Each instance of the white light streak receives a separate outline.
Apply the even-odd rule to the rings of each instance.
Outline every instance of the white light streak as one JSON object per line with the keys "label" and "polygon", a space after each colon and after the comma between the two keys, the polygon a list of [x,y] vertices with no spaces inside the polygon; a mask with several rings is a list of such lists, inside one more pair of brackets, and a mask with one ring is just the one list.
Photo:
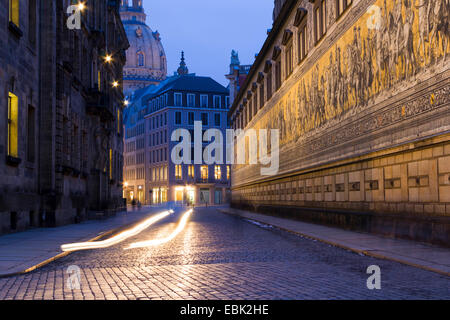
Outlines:
{"label": "white light streak", "polygon": [[184,213],[176,229],[168,236],[164,238],[140,242],[133,243],[128,247],[124,249],[126,250],[134,248],[140,248],[154,246],[160,245],[168,242],[174,239],[185,227],[190,216],[193,212],[192,208],[190,210]]}
{"label": "white light streak", "polygon": [[168,210],[157,214],[147,219],[141,223],[134,227],[106,240],[102,241],[90,242],[86,242],[67,244],[61,246],[62,251],[66,252],[71,251],[88,250],[93,249],[106,248],[112,246],[121,242],[129,238],[138,234],[147,228],[171,214],[174,211]]}

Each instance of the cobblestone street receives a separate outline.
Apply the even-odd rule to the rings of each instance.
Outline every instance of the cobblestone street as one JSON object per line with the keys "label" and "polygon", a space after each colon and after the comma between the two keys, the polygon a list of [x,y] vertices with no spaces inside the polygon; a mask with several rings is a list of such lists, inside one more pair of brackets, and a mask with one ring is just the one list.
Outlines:
{"label": "cobblestone street", "polygon": [[[0,299],[450,299],[450,279],[445,276],[385,260],[380,260],[360,255],[271,228],[264,228],[238,218],[220,213],[216,208],[196,208],[184,230],[173,241],[153,247],[125,250],[132,242],[163,238],[175,229],[183,211],[179,210],[136,236],[110,248],[75,252],[40,269],[25,275],[0,279]],[[381,290],[369,290],[366,285],[367,277],[366,270],[369,265],[378,265],[381,269]],[[67,283],[68,278],[67,267],[77,265],[81,270],[80,289],[70,289]]]}

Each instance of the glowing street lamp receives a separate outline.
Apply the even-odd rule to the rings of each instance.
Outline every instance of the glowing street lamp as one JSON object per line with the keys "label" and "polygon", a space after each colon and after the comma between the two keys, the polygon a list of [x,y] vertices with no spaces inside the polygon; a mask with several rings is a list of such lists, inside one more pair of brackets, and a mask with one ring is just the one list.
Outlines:
{"label": "glowing street lamp", "polygon": [[78,10],[81,11],[83,11],[86,7],[84,2],[79,2],[77,6],[78,6]]}
{"label": "glowing street lamp", "polygon": [[119,86],[119,82],[118,81],[114,81],[112,84],[113,87],[116,88]]}
{"label": "glowing street lamp", "polygon": [[124,103],[125,106],[128,106],[129,105],[129,101],[127,100],[125,100]]}
{"label": "glowing street lamp", "polygon": [[105,62],[110,63],[112,62],[112,56],[108,54],[104,57]]}

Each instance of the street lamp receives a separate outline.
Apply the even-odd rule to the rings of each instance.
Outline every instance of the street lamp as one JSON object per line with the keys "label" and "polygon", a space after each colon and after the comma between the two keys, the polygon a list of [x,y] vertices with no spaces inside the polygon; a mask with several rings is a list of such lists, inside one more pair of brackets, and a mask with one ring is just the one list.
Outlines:
{"label": "street lamp", "polygon": [[112,55],[108,54],[104,57],[105,62],[107,63],[111,63],[112,61]]}
{"label": "street lamp", "polygon": [[114,81],[112,84],[113,87],[116,88],[119,86],[119,82],[118,81]]}
{"label": "street lamp", "polygon": [[127,106],[129,105],[129,101],[128,100],[124,100],[124,105]]}
{"label": "street lamp", "polygon": [[84,2],[79,2],[77,6],[78,6],[78,10],[81,11],[83,11],[86,7]]}

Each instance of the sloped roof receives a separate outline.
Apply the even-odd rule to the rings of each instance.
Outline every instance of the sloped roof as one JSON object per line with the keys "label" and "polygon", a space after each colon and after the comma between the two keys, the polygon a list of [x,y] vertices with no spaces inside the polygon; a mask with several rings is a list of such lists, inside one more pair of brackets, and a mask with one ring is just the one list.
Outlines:
{"label": "sloped roof", "polygon": [[160,89],[155,93],[158,94],[171,90],[186,91],[200,92],[211,93],[220,93],[227,94],[228,90],[222,85],[217,82],[213,79],[209,77],[204,77],[193,75],[187,75],[175,76],[171,77],[173,80],[166,83],[161,83]]}

